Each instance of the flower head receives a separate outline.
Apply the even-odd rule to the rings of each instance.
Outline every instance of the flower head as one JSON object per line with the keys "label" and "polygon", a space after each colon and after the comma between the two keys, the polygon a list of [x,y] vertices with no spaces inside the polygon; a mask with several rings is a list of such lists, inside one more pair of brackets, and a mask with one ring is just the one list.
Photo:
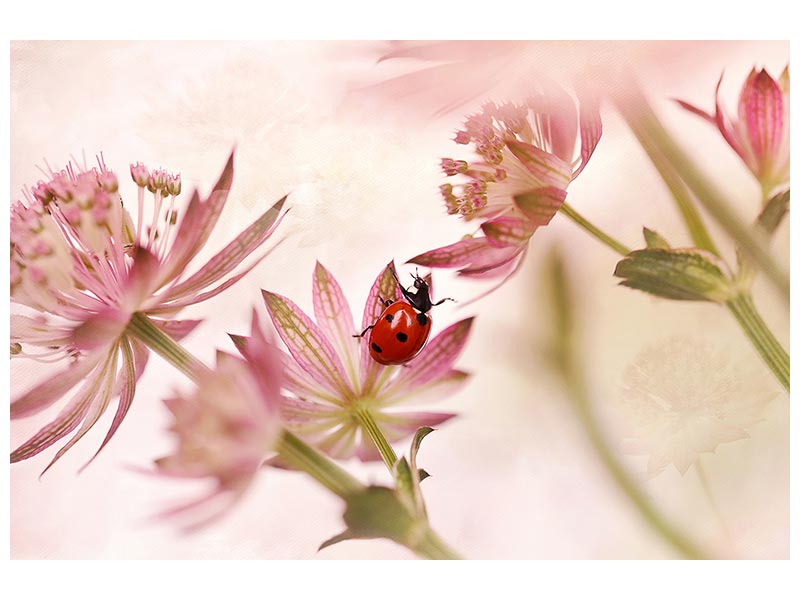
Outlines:
{"label": "flower head", "polygon": [[[361,429],[356,415],[359,410],[368,410],[390,443],[414,433],[421,426],[432,426],[450,419],[455,414],[440,412],[405,412],[396,410],[400,404],[413,400],[440,399],[460,388],[469,375],[453,367],[468,338],[472,322],[471,317],[452,325],[433,338],[415,359],[405,366],[383,366],[371,359],[367,343],[353,337],[354,333],[373,324],[383,311],[382,299],[397,299],[401,297],[392,262],[378,275],[367,298],[360,330],[356,328],[349,305],[337,281],[319,262],[313,275],[313,291],[315,322],[287,298],[271,292],[262,292],[271,320],[290,353],[284,356],[285,375],[282,414],[287,427],[333,457],[346,458],[355,455],[364,461],[380,459],[377,451]],[[248,351],[250,340],[233,335],[237,346]]]}
{"label": "flower head", "polygon": [[743,85],[739,95],[737,119],[731,118],[722,107],[719,96],[719,91],[722,80],[721,76],[715,92],[715,111],[713,115],[682,101],[678,101],[680,105],[717,126],[724,139],[739,156],[760,183],[766,196],[787,184],[789,180],[789,116],[790,112],[789,89],[789,72],[788,64],[776,82],[764,68],[759,71],[752,69]]}
{"label": "flower head", "polygon": [[261,259],[232,277],[231,271],[268,239],[278,223],[283,199],[270,208],[238,237],[193,274],[186,274],[188,265],[204,247],[225,204],[232,181],[233,154],[208,199],[202,201],[196,190],[187,203],[180,200],[181,178],[161,170],[150,171],[138,163],[131,166],[131,176],[138,188],[138,215],[135,223],[124,205],[117,176],[99,159],[97,168],[78,168],[73,164],[37,185],[11,208],[11,301],[21,310],[11,318],[12,356],[47,361],[69,360],[68,367],[11,402],[11,418],[25,417],[47,408],[80,383],[79,391],[59,416],[11,454],[12,462],[30,458],[79,427],[78,432],[56,456],[53,462],[84,435],[101,416],[114,396],[119,398],[117,413],[103,447],[119,426],[132,401],[135,385],[147,362],[148,347],[128,329],[135,314],[143,315],[169,336],[179,338],[189,333],[200,321],[178,321],[173,318],[184,307],[209,299],[237,282]]}
{"label": "flower head", "polygon": [[[408,261],[424,266],[448,268],[458,267],[460,275],[471,277],[497,277],[513,273],[524,255],[529,240],[537,228],[548,224],[565,200],[568,185],[585,167],[601,136],[602,127],[596,104],[588,101],[582,103],[579,114],[571,97],[559,87],[551,84],[546,91],[528,97],[525,103],[485,104],[480,112],[467,118],[463,129],[456,132],[455,143],[472,146],[476,156],[471,161],[449,158],[442,159],[442,170],[454,181],[440,187],[448,213],[459,215],[467,221],[480,220],[483,236],[469,236],[457,243],[426,252]],[[576,157],[575,148],[578,134],[580,138],[580,152]]]}
{"label": "flower head", "polygon": [[197,379],[197,388],[189,393],[181,394],[164,401],[174,418],[171,428],[179,443],[171,454],[156,461],[157,473],[172,477],[213,479],[215,485],[208,496],[169,512],[179,512],[202,507],[213,511],[211,518],[218,515],[244,493],[266,458],[273,454],[282,434],[280,414],[281,358],[279,351],[264,337],[254,313],[252,331],[247,348],[243,350],[244,359],[218,351],[216,370],[201,373]]}
{"label": "flower head", "polygon": [[631,453],[649,455],[647,471],[655,476],[671,464],[683,475],[703,452],[714,452],[719,444],[749,438],[747,430],[759,420],[762,409],[778,393],[771,390],[757,374],[742,369],[723,351],[697,339],[673,338],[658,345],[645,348],[624,374],[621,404],[623,412],[634,431],[628,442]]}

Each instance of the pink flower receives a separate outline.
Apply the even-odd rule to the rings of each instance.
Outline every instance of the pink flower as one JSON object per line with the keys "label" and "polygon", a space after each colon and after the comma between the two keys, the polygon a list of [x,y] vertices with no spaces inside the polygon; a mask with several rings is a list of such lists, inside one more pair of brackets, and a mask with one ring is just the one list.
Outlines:
{"label": "pink flower", "polygon": [[[443,172],[455,180],[440,187],[449,214],[457,214],[467,221],[480,220],[483,236],[469,236],[456,243],[424,253],[408,261],[424,266],[444,268],[459,268],[459,275],[470,277],[498,277],[513,274],[523,258],[530,239],[537,228],[548,224],[564,202],[569,184],[585,167],[602,134],[602,125],[595,102],[582,102],[579,114],[571,97],[557,85],[549,84],[544,92],[529,97],[524,105],[486,103],[480,113],[467,117],[464,129],[456,133],[455,141],[459,144],[472,144],[477,157],[470,161],[447,158],[442,160]],[[575,155],[576,137],[580,135],[580,153]]]}
{"label": "pink flower", "polygon": [[[363,461],[378,460],[379,455],[368,436],[359,427],[355,412],[368,410],[390,443],[416,432],[419,427],[436,425],[450,419],[455,414],[442,412],[405,412],[396,410],[398,406],[408,401],[439,400],[459,389],[466,381],[468,374],[453,367],[469,336],[472,318],[465,319],[447,328],[431,340],[418,356],[405,366],[383,366],[371,359],[367,342],[352,336],[373,323],[384,309],[381,299],[397,299],[401,297],[394,275],[394,266],[391,262],[378,276],[368,295],[360,328],[356,328],[348,302],[334,277],[318,262],[313,277],[313,300],[316,323],[287,298],[264,290],[263,296],[272,321],[289,352],[284,358],[286,395],[283,399],[282,414],[288,428],[333,457],[346,458],[356,455]],[[249,340],[232,335],[239,348],[248,348]]]}
{"label": "pink flower", "polygon": [[681,106],[717,126],[725,140],[740,157],[760,183],[767,200],[771,192],[789,183],[789,116],[790,112],[789,89],[789,72],[788,64],[776,82],[765,69],[758,71],[752,69],[740,92],[738,108],[738,119],[734,120],[723,110],[719,97],[719,91],[722,80],[721,76],[715,92],[715,114],[710,114],[686,102],[678,101]]}
{"label": "pink flower", "polygon": [[178,439],[176,451],[155,461],[158,474],[174,477],[212,479],[215,485],[208,495],[172,510],[168,514],[204,510],[211,513],[207,519],[193,524],[197,526],[217,516],[242,496],[267,458],[274,453],[283,431],[280,415],[280,394],[282,374],[281,353],[264,337],[254,312],[251,336],[242,351],[244,359],[218,351],[216,370],[201,373],[197,379],[197,388],[189,394],[181,394],[164,401],[173,416],[173,423],[170,429]]}
{"label": "pink flower", "polygon": [[99,168],[79,169],[72,165],[35,186],[23,202],[17,202],[11,209],[11,301],[22,311],[11,318],[12,356],[48,361],[71,358],[69,366],[11,402],[11,419],[29,416],[46,409],[78,385],[78,390],[58,417],[12,453],[12,463],[32,457],[77,428],[77,433],[56,455],[48,468],[98,421],[113,398],[118,397],[117,411],[101,450],[121,424],[132,402],[136,382],[145,368],[150,349],[129,328],[135,315],[143,315],[166,334],[178,339],[189,333],[200,321],[179,321],[172,318],[184,307],[204,301],[225,290],[244,276],[263,256],[231,278],[230,272],[267,240],[276,227],[284,200],[279,201],[201,268],[188,276],[187,265],[203,249],[226,202],[233,175],[233,154],[208,199],[202,201],[196,190],[187,204],[179,201],[181,178],[159,170],[151,172],[141,165],[131,165],[131,175],[138,186],[138,216],[136,225],[125,208],[116,175],[99,159]]}

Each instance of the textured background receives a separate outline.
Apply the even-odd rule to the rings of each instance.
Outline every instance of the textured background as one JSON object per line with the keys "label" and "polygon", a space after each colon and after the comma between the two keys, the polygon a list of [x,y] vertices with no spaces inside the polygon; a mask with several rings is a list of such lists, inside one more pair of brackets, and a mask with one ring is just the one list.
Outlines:
{"label": "textured background", "polygon": [[[11,50],[11,200],[40,177],[36,164],[61,165],[74,155],[102,152],[131,195],[135,186],[126,179],[128,164],[136,161],[181,172],[185,194],[196,185],[207,192],[235,143],[237,154],[232,196],[206,251],[205,259],[278,197],[292,190],[292,212],[279,230],[290,238],[235,288],[182,314],[207,319],[187,340],[188,349],[208,361],[217,347],[232,349],[225,332],[245,333],[261,287],[286,295],[311,311],[311,272],[317,258],[336,275],[354,306],[360,306],[376,273],[392,257],[399,263],[424,250],[450,242],[471,229],[444,215],[437,188],[441,181],[437,159],[460,150],[449,140],[463,118],[462,110],[431,121],[378,99],[346,96],[346,83],[374,78],[394,67],[374,64],[380,45],[372,43],[155,43],[15,42]],[[617,257],[560,216],[535,235],[525,267],[511,283],[478,304],[437,308],[436,328],[471,313],[480,315],[459,366],[476,374],[466,389],[436,407],[462,414],[425,440],[419,461],[434,476],[423,484],[432,524],[453,546],[472,558],[666,558],[673,555],[643,525],[606,477],[574,419],[558,385],[544,367],[536,346],[542,331],[539,286],[541,258],[554,243],[565,251],[580,291],[584,356],[589,364],[594,400],[620,444],[624,427],[614,410],[625,370],[645,347],[675,338],[713,345],[734,364],[754,364],[752,376],[767,392],[777,387],[728,314],[711,305],[668,303],[617,287],[611,276]],[[54,450],[11,468],[11,556],[24,558],[407,558],[411,553],[385,541],[347,542],[316,554],[318,543],[340,530],[340,503],[301,475],[266,471],[236,508],[214,527],[189,537],[149,518],[160,509],[192,496],[202,486],[150,478],[135,471],[172,448],[162,396],[189,383],[155,356],[149,364],[126,422],[101,456],[79,476],[75,473],[102,440],[110,414],[39,481],[38,477]],[[725,69],[724,95],[730,108],[750,67],[764,65],[776,76],[788,60],[787,43],[539,43],[528,51],[566,84],[589,63],[614,66],[631,61],[671,129],[749,219],[756,214],[758,187],[716,131],[667,101],[676,96],[710,109],[717,77]],[[767,407],[747,440],[726,444],[702,458],[733,545],[716,518],[692,468],[683,477],[673,467],[648,480],[643,459],[627,460],[655,501],[709,547],[722,554],[758,558],[788,557],[788,397],[780,393]],[[651,165],[617,116],[606,106],[604,136],[590,164],[569,190],[572,205],[629,245],[638,245],[643,223],[677,244],[688,242],[678,216]],[[788,311],[766,286],[757,287],[757,303],[780,340],[788,344]],[[43,375],[42,367],[14,360],[11,369],[12,397]],[[12,447],[28,438],[54,410],[12,424]],[[436,285],[441,294],[468,299],[477,288],[442,274]],[[367,481],[386,482],[384,467],[347,464]],[[784,256],[788,248],[788,226],[781,227],[775,247]]]}

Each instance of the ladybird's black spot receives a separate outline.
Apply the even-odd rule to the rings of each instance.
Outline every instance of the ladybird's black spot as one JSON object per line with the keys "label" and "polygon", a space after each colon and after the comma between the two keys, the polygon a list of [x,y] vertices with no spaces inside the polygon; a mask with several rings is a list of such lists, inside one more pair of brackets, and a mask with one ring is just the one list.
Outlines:
{"label": "ladybird's black spot", "polygon": [[396,338],[401,342],[406,342],[408,339],[408,335],[403,332],[399,332],[396,334]]}
{"label": "ladybird's black spot", "polygon": [[426,314],[422,313],[418,313],[416,316],[416,319],[419,324],[419,325],[424,326],[428,323],[428,318]]}
{"label": "ladybird's black spot", "polygon": [[371,346],[373,350],[377,353],[382,353],[382,348],[375,343],[373,342]]}
{"label": "ladybird's black spot", "polygon": [[393,321],[394,317],[395,316],[391,314],[387,314],[385,317],[386,321],[391,323]]}

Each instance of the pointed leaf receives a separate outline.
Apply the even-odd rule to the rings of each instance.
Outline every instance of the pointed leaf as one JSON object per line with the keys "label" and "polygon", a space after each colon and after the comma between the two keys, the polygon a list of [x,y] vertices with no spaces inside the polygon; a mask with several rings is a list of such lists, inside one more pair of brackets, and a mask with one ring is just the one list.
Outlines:
{"label": "pointed leaf", "polygon": [[670,247],[669,243],[660,235],[656,232],[645,227],[643,229],[643,235],[648,249],[669,249]]}
{"label": "pointed leaf", "polygon": [[773,234],[778,227],[789,210],[790,191],[788,190],[774,196],[768,201],[759,215],[757,222],[768,234]]}
{"label": "pointed leaf", "polygon": [[565,189],[553,186],[549,186],[528,191],[521,194],[515,195],[513,199],[515,204],[535,226],[544,226],[548,224],[558,211],[565,201],[567,193]]}
{"label": "pointed leaf", "polygon": [[328,547],[343,541],[349,540],[358,538],[353,533],[348,530],[346,530],[338,534],[333,536],[321,544],[318,549],[318,552]]}
{"label": "pointed leaf", "polygon": [[315,382],[337,395],[345,395],[352,394],[343,366],[330,343],[317,325],[290,300],[280,295],[262,290],[264,300],[276,330],[291,354],[303,370],[311,376]]}
{"label": "pointed leaf", "polygon": [[719,267],[713,262],[714,256],[695,249],[646,249],[632,252],[617,264],[614,275],[623,278],[621,285],[641,290],[660,297],[682,300],[725,302],[733,292],[730,282]]}

